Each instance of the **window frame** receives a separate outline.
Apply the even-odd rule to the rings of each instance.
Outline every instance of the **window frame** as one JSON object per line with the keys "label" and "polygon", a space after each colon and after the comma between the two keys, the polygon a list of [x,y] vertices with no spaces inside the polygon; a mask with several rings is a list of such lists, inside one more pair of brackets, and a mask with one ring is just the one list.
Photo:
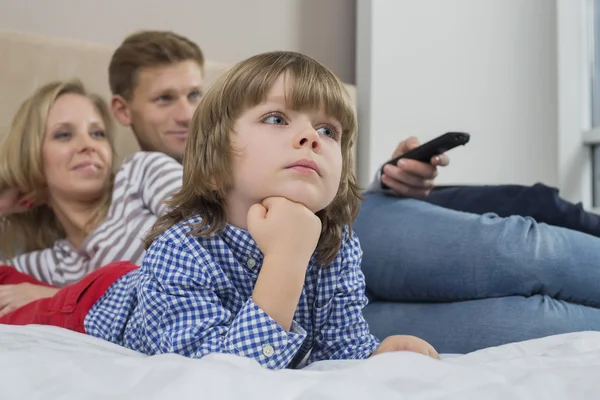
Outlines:
{"label": "window frame", "polygon": [[582,143],[590,148],[591,165],[592,171],[591,175],[592,201],[593,210],[600,210],[600,0],[583,0],[582,5],[582,38],[584,51],[582,66],[583,88],[584,92],[582,108]]}

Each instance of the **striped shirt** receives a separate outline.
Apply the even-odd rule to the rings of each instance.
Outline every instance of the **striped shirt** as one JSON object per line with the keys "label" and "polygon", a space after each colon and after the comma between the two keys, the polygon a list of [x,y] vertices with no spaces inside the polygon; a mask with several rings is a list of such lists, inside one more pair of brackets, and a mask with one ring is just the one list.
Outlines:
{"label": "striped shirt", "polygon": [[139,152],[127,158],[116,174],[111,206],[108,211],[106,219],[91,232],[78,249],[66,239],[57,240],[51,248],[23,254],[7,261],[18,270],[50,284],[61,287],[79,280],[97,268],[114,261],[130,261],[137,265],[141,264],[145,251],[143,247],[143,237],[166,208],[164,202],[172,193],[180,188],[182,183],[182,167],[178,162],[162,153],[146,152]]}
{"label": "striped shirt", "polygon": [[196,237],[188,234],[191,225],[201,221],[197,215],[170,228],[154,241],[143,260],[142,266],[118,279],[94,305],[86,315],[84,322],[85,333],[149,355],[174,353],[193,358],[200,358],[212,353],[226,353],[251,358],[270,369],[293,368],[321,360],[346,359],[366,359],[377,349],[379,342],[371,333],[361,312],[366,303],[364,276],[360,268],[362,253],[357,235],[346,229],[340,250],[331,264],[324,267],[316,263],[314,254],[308,265],[303,288],[290,330],[285,330],[253,301],[252,292],[264,261],[264,256],[249,232],[230,225],[219,235]]}

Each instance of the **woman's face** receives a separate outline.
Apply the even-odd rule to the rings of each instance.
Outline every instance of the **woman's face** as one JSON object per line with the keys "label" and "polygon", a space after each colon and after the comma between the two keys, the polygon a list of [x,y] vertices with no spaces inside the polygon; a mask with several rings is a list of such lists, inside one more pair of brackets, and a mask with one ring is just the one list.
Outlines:
{"label": "woman's face", "polygon": [[51,107],[47,118],[42,147],[42,157],[44,172],[48,188],[50,199],[60,198],[64,200],[90,202],[98,200],[109,186],[112,166],[112,149],[105,133],[105,125],[100,114],[90,99],[81,95],[69,93],[60,96]]}

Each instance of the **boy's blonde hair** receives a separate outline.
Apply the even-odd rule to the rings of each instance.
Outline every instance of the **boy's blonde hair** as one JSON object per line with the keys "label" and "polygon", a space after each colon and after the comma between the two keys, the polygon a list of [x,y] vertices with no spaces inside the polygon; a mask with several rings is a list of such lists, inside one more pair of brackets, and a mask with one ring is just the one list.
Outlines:
{"label": "boy's blonde hair", "polygon": [[170,31],[145,30],[136,32],[126,37],[122,43],[114,52],[109,63],[109,85],[113,95],[119,95],[129,101],[137,85],[137,79],[140,69],[158,67],[191,60],[196,62],[204,75],[205,62],[203,53],[197,44],[185,37]]}
{"label": "boy's blonde hair", "polygon": [[189,138],[183,160],[183,187],[169,200],[170,212],[158,219],[146,240],[147,248],[154,239],[175,224],[196,215],[202,215],[202,222],[192,228],[191,235],[208,235],[221,232],[227,222],[225,205],[228,194],[232,187],[232,160],[233,152],[231,139],[236,121],[244,111],[265,101],[269,91],[278,78],[284,73],[292,91],[285,94],[288,107],[295,110],[317,109],[322,106],[327,114],[338,119],[342,126],[341,147],[343,163],[339,189],[331,204],[317,213],[322,222],[322,231],[317,250],[317,261],[324,265],[332,262],[340,248],[344,227],[351,225],[357,215],[360,201],[360,194],[355,175],[352,149],[357,133],[357,122],[353,106],[343,85],[334,74],[315,60],[305,55],[293,52],[271,52],[254,56],[238,64],[221,76],[210,89],[200,103],[191,122]]}
{"label": "boy's blonde hair", "polygon": [[[49,111],[59,97],[66,94],[75,94],[90,98],[105,124],[106,135],[114,155],[114,138],[112,121],[107,103],[99,96],[88,93],[82,83],[78,80],[51,82],[37,89],[34,94],[23,102],[13,119],[10,131],[0,145],[0,190],[15,188],[24,194],[45,191],[47,186],[43,169],[42,148]],[[45,204],[24,213],[12,214],[0,219],[0,254],[10,258],[17,254],[51,247],[56,240],[65,237],[65,233],[55,216],[54,212]],[[112,199],[112,179],[111,184],[101,202],[96,214],[90,217],[89,231],[105,218]]]}

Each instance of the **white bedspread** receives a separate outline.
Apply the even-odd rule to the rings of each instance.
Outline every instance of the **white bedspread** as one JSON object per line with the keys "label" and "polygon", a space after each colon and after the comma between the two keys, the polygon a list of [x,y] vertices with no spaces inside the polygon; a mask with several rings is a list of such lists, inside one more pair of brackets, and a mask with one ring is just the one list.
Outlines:
{"label": "white bedspread", "polygon": [[145,356],[94,338],[53,327],[31,326],[19,327],[0,325],[0,399],[78,399],[257,399],[403,399],[600,399],[600,332],[587,332],[556,336],[484,350],[438,361],[413,353],[396,353],[386,354],[364,361],[322,362],[303,370],[268,371],[252,360],[228,355],[212,355],[200,360],[194,360],[174,355]]}

